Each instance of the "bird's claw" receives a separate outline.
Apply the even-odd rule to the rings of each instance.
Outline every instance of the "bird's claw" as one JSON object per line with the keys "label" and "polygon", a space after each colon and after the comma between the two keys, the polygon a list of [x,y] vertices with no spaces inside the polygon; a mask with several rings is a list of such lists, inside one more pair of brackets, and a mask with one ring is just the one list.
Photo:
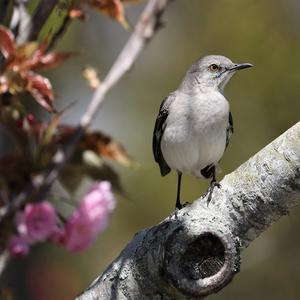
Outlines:
{"label": "bird's claw", "polygon": [[189,202],[185,202],[182,206],[182,208],[186,207],[187,206],[191,204]]}
{"label": "bird's claw", "polygon": [[177,210],[178,211],[187,206],[191,203],[188,202],[184,202],[186,203],[182,204],[179,202],[177,202],[176,205],[175,210]]}
{"label": "bird's claw", "polygon": [[221,188],[221,184],[215,180],[212,180],[208,189],[207,194],[206,192],[205,196],[208,195],[207,200],[207,205],[209,205],[210,201],[211,201],[214,188],[217,187],[220,189]]}
{"label": "bird's claw", "polygon": [[183,205],[180,203],[176,203],[175,210],[178,211],[183,208]]}
{"label": "bird's claw", "polygon": [[184,202],[186,203],[182,204],[179,202],[180,203],[176,203],[176,205],[174,213],[175,219],[179,218],[178,217],[178,214],[181,209],[191,204],[188,202]]}
{"label": "bird's claw", "polygon": [[220,189],[221,188],[221,184],[220,183],[216,181],[212,181],[210,185],[210,188],[213,190],[214,187],[218,187]]}

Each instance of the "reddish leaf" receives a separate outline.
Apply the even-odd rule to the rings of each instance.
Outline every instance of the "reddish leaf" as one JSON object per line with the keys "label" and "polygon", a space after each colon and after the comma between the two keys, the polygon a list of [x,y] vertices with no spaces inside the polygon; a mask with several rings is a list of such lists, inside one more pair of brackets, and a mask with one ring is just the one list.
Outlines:
{"label": "reddish leaf", "polygon": [[24,44],[20,46],[16,49],[16,58],[12,65],[17,66],[21,70],[43,70],[55,67],[61,64],[67,59],[73,55],[75,55],[75,52],[71,52],[57,53],[53,52],[49,53],[45,53],[48,42],[48,39],[46,39],[38,46],[36,42],[29,42]]}
{"label": "reddish leaf", "polygon": [[48,36],[46,36],[46,37],[39,45],[35,54],[38,58],[42,57],[45,53],[48,45]]}
{"label": "reddish leaf", "polygon": [[104,14],[109,16],[113,18],[123,25],[126,29],[129,27],[128,23],[125,17],[123,4],[122,4],[121,0],[84,0],[88,5]]}
{"label": "reddish leaf", "polygon": [[0,94],[7,92],[14,95],[27,91],[31,93],[37,102],[45,109],[50,112],[54,112],[53,103],[54,97],[51,84],[48,79],[33,72],[33,70],[37,70],[46,69],[57,66],[74,54],[70,52],[62,53],[53,53],[45,54],[48,43],[47,37],[39,46],[36,42],[28,42],[16,47],[12,33],[4,27],[0,25],[0,50],[3,54],[5,59],[4,69],[0,77]]}
{"label": "reddish leaf", "polygon": [[10,31],[6,28],[5,27],[0,25],[0,50],[2,53],[5,59],[9,61],[14,57],[15,49],[15,42],[14,37],[11,31]]}
{"label": "reddish leaf", "polygon": [[28,84],[26,88],[32,95],[39,104],[45,109],[50,112],[55,112],[54,108],[53,107],[53,103],[54,97],[52,87],[50,82],[47,78],[32,72],[27,72],[25,76],[28,82]]}
{"label": "reddish leaf", "polygon": [[[89,150],[95,152],[99,156],[104,156],[108,158],[116,161],[126,166],[131,166],[132,160],[128,154],[125,149],[121,144],[114,140],[109,136],[99,131],[95,131],[93,132],[87,132],[81,139],[80,144],[80,148],[82,151]],[[68,142],[74,133],[76,128],[70,126],[64,125],[58,125],[58,132],[55,141],[63,143]]]}
{"label": "reddish leaf", "polygon": [[78,19],[82,21],[84,21],[86,19],[86,15],[84,11],[82,9],[78,8],[74,8],[69,11],[69,15],[71,19]]}
{"label": "reddish leaf", "polygon": [[57,53],[52,52],[50,53],[45,55],[39,58],[41,59],[34,65],[32,67],[33,70],[40,70],[49,69],[55,67],[59,65],[72,56],[75,55],[75,52],[71,52]]}
{"label": "reddish leaf", "polygon": [[38,43],[33,41],[34,42],[28,42],[21,45],[16,48],[15,53],[15,58],[13,62],[13,65],[17,65],[24,64],[24,62],[27,62],[33,56],[37,49],[38,45]]}
{"label": "reddish leaf", "polygon": [[43,40],[29,58],[28,56],[26,60],[22,65],[22,67],[28,69],[32,69],[38,65],[45,54],[46,48],[48,44],[48,40],[47,38]]}
{"label": "reddish leaf", "polygon": [[80,143],[81,149],[86,150],[91,150],[101,156],[104,156],[117,161],[122,164],[128,166],[132,163],[131,159],[125,149],[121,144],[117,142],[107,135],[100,132],[93,132],[91,133],[87,133],[82,139]]}

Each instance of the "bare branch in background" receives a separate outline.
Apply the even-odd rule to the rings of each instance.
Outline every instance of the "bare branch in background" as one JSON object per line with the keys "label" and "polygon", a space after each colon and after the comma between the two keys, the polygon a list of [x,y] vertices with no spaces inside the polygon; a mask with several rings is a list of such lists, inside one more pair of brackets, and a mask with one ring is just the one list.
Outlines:
{"label": "bare branch in background", "polygon": [[[57,178],[64,165],[71,156],[84,133],[104,101],[106,93],[121,79],[132,66],[147,43],[153,36],[159,27],[161,16],[170,0],[150,0],[147,4],[139,19],[131,36],[113,65],[111,69],[101,84],[96,90],[86,111],[81,118],[80,124],[66,148],[58,151],[53,158],[53,163],[45,173],[36,176],[35,180],[10,202],[8,206],[1,208],[0,213],[0,223],[23,204],[28,197],[43,198],[53,183]],[[49,1],[49,4],[55,5],[53,1]],[[39,20],[38,25],[44,18],[44,17]],[[47,12],[50,13],[49,5]],[[44,11],[43,15],[47,15]]]}
{"label": "bare branch in background", "polygon": [[16,38],[17,44],[21,44],[27,41],[29,34],[31,23],[31,18],[27,11],[26,7],[28,0],[18,0],[14,1],[12,13],[9,26],[10,29],[13,33]]}
{"label": "bare branch in background", "polygon": [[8,252],[4,250],[0,255],[0,274],[1,276],[10,258],[10,256]]}
{"label": "bare branch in background", "polygon": [[77,300],[134,299],[200,299],[210,294],[217,292],[228,284],[239,270],[240,260],[239,252],[246,247],[261,233],[282,216],[286,215],[290,208],[300,203],[300,121],[291,128],[222,180],[220,189],[214,189],[211,203],[207,203],[207,196],[201,198],[172,215],[157,225],[140,231],[102,275],[97,278],[93,283]]}
{"label": "bare branch in background", "polygon": [[106,77],[102,83],[95,92],[86,111],[82,117],[79,125],[84,128],[88,127],[97,112],[100,108],[104,101],[104,98],[106,94],[123,76],[133,65],[142,50],[146,44],[153,36],[156,31],[160,26],[161,22],[160,23],[161,16],[165,8],[169,1],[167,0],[150,0],[142,13],[133,33],[125,46],[119,55]]}

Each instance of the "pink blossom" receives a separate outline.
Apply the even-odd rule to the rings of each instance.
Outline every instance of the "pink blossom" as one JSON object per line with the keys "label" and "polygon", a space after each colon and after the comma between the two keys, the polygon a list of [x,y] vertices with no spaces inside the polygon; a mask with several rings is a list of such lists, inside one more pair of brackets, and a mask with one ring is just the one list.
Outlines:
{"label": "pink blossom", "polygon": [[83,251],[90,247],[96,239],[97,235],[97,231],[95,231],[90,219],[84,214],[83,214],[77,209],[71,216],[68,220],[65,227],[65,233],[64,237],[62,241],[63,246],[70,252],[78,252]]}
{"label": "pink blossom", "polygon": [[104,230],[108,222],[108,216],[115,206],[115,200],[111,190],[111,186],[109,182],[104,181],[93,185],[82,201],[78,209],[71,216],[68,220],[65,227],[65,235],[62,243],[67,250],[75,252],[82,251],[90,247],[95,240],[99,232]]}
{"label": "pink blossom", "polygon": [[24,238],[18,235],[15,235],[11,236],[8,242],[8,249],[11,255],[15,256],[22,257],[26,256],[29,252],[29,246],[27,242],[26,242]]}
{"label": "pink blossom", "polygon": [[110,212],[115,208],[115,199],[113,194],[111,190],[111,186],[110,182],[106,181],[102,181],[102,182],[95,183],[90,189],[89,191],[85,196],[82,203],[81,204],[82,207],[87,207],[91,206],[91,209],[96,203],[100,204],[101,201],[101,206],[106,210]]}
{"label": "pink blossom", "polygon": [[42,241],[49,238],[52,233],[57,227],[57,217],[56,212],[54,208],[51,203],[45,201],[38,203],[30,203],[25,206],[24,212],[20,213],[16,216],[16,223],[17,229],[19,233],[26,241],[30,243],[34,243],[38,241]]}
{"label": "pink blossom", "polygon": [[85,196],[80,205],[79,210],[82,215],[86,215],[85,218],[90,220],[91,224],[95,231],[101,231],[105,229],[107,222],[108,214],[114,209],[115,205],[115,200],[113,195],[111,191],[111,185],[108,181],[104,181],[99,183],[94,184],[89,191]]}
{"label": "pink blossom", "polygon": [[56,227],[52,233],[51,234],[49,238],[50,241],[56,244],[62,244],[65,234],[65,228]]}

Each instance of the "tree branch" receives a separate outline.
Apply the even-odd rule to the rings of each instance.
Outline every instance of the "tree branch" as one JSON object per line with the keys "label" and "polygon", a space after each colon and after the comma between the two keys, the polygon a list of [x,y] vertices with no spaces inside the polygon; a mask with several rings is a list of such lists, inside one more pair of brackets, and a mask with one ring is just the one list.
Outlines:
{"label": "tree branch", "polygon": [[160,20],[166,6],[170,0],[150,0],[141,15],[133,33],[111,68],[105,79],[95,92],[91,101],[85,113],[82,117],[80,123],[81,127],[85,128],[90,125],[91,122],[97,112],[101,107],[104,101],[106,93],[114,86],[133,65],[142,50],[146,44],[153,36],[157,29],[159,29],[161,24]]}
{"label": "tree branch", "polygon": [[10,256],[7,250],[4,250],[0,255],[0,276],[1,276],[10,258]]}
{"label": "tree branch", "polygon": [[177,212],[172,214],[158,225],[139,232],[101,276],[97,278],[94,282],[77,300],[116,299],[198,299],[218,291],[228,284],[239,270],[240,260],[239,252],[258,236],[263,231],[282,216],[287,214],[289,209],[300,202],[300,121],[291,128],[222,180],[220,189],[214,189],[211,202],[207,202],[209,196],[204,196]]}
{"label": "tree branch", "polygon": [[[86,111],[83,115],[75,133],[66,148],[58,150],[53,158],[52,165],[43,173],[36,176],[33,182],[29,183],[22,193],[16,195],[12,201],[6,206],[0,208],[0,224],[4,221],[21,206],[28,197],[41,199],[45,196],[67,161],[69,160],[82,136],[103,103],[107,92],[121,79],[132,66],[140,53],[143,49],[148,41],[152,38],[159,27],[161,16],[170,0],[149,0],[136,25],[134,31],[129,39],[107,75],[95,92]],[[49,3],[54,4],[55,1],[51,0]],[[39,6],[43,6],[44,0]],[[37,8],[37,14],[40,8]]]}

